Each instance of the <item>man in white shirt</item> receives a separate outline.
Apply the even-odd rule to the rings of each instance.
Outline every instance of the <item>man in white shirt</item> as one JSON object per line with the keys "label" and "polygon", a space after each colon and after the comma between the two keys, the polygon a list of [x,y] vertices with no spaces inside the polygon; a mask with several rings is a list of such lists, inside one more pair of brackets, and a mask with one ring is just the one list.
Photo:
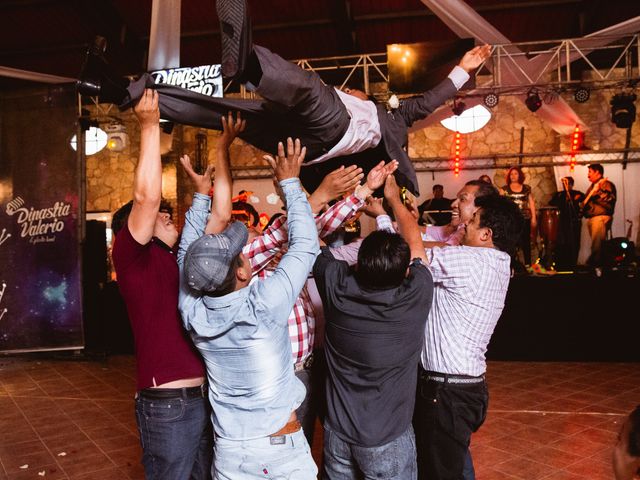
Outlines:
{"label": "man in white shirt", "polygon": [[434,297],[425,332],[425,344],[423,348],[414,423],[416,437],[420,478],[432,480],[445,479],[461,479],[471,435],[484,422],[488,401],[488,393],[484,377],[486,369],[485,354],[491,336],[502,311],[510,278],[510,254],[515,247],[522,225],[522,216],[513,202],[507,198],[491,195],[475,199],[475,211],[471,220],[467,222],[462,246],[427,249],[427,257],[434,280]]}
{"label": "man in white shirt", "polygon": [[[466,53],[447,78],[432,89],[420,95],[402,100],[398,106],[389,110],[370,101],[364,92],[353,89],[346,93],[325,84],[315,72],[304,70],[263,47],[251,45],[246,0],[217,0],[217,7],[223,38],[223,74],[227,65],[233,65],[232,77],[260,95],[264,100],[216,98],[164,84],[156,85],[152,77],[146,74],[125,88],[117,86],[123,82],[109,77],[102,59],[103,47],[97,46],[90,50],[78,87],[80,93],[99,97],[101,101],[116,103],[123,109],[133,104],[146,87],[158,90],[162,118],[183,124],[222,130],[221,117],[232,111],[240,111],[248,126],[240,137],[247,142],[269,153],[275,153],[278,141],[289,136],[300,139],[308,150],[300,179],[308,191],[313,191],[327,173],[342,165],[358,164],[363,167],[365,174],[381,160],[396,160],[400,163],[396,175],[400,184],[418,194],[418,183],[413,165],[407,154],[408,129],[413,123],[426,117],[456,93],[469,80],[469,72],[481,65],[490,55],[490,45],[478,46]],[[225,58],[232,51],[236,58]],[[231,50],[224,48],[231,43]]]}

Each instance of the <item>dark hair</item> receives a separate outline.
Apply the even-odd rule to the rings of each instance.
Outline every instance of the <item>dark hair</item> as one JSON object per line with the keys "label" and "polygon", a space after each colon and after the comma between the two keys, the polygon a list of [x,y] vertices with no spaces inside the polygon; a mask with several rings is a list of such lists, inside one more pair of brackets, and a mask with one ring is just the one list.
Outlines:
{"label": "dark hair", "polygon": [[366,93],[366,89],[363,81],[359,81],[354,79],[350,79],[340,90],[344,92],[347,89],[354,90],[358,90],[362,92],[367,96],[368,100],[374,102],[372,103],[377,103],[377,100],[374,95]]}
{"label": "dark hair", "polygon": [[434,184],[432,188],[432,192],[433,191],[437,189],[442,189],[443,191],[443,185],[439,184]]}
{"label": "dark hair", "polygon": [[270,218],[264,230],[267,230],[275,221],[275,220],[283,215],[283,213],[277,212]]}
{"label": "dark hair", "polygon": [[479,207],[480,220],[479,224],[481,228],[490,228],[492,232],[492,237],[493,245],[499,250],[511,254],[514,252],[522,231],[524,220],[523,216],[517,205],[508,197],[493,195],[488,196],[475,198],[475,205]]}
{"label": "dark hair", "polygon": [[242,262],[239,254],[231,260],[227,274],[225,278],[218,288],[217,287],[214,291],[202,292],[206,295],[214,297],[221,297],[228,294],[233,292],[235,289],[237,281],[236,272],[237,268],[242,267]]}
{"label": "dark hair", "polygon": [[491,177],[485,173],[478,178],[479,181],[485,182],[489,184],[491,184],[493,183]]}
{"label": "dark hair", "polygon": [[630,430],[628,442],[628,452],[631,456],[636,457],[640,457],[640,405],[639,405],[629,414]]}
{"label": "dark hair", "polygon": [[510,168],[509,169],[506,174],[506,182],[507,186],[511,181],[510,180],[510,176],[511,172],[515,170],[516,171],[518,172],[518,183],[523,184],[525,180],[525,176],[523,172],[520,167],[515,166]]}
{"label": "dark hair", "polygon": [[232,207],[233,211],[242,211],[246,212],[247,220],[252,218],[251,223],[253,227],[257,226],[259,222],[259,215],[255,208],[250,204],[246,202],[241,201],[233,202]]}
{"label": "dark hair", "polygon": [[[122,228],[127,224],[129,216],[131,212],[133,204],[133,199],[122,206],[113,214],[111,222],[111,227],[114,238]],[[173,210],[170,204],[166,200],[162,199],[159,208],[159,212],[166,212],[170,214],[168,215],[173,215]]]}
{"label": "dark hair", "polygon": [[405,277],[410,261],[410,249],[406,241],[398,234],[385,231],[374,231],[363,240],[358,253],[358,259],[355,277],[359,285],[366,288],[379,289],[389,289],[399,286]]}
{"label": "dark hair", "polygon": [[590,169],[600,173],[600,175],[603,175],[604,173],[604,169],[602,165],[598,163],[594,163],[589,165],[588,164],[588,169]]}
{"label": "dark hair", "polygon": [[465,186],[474,186],[479,187],[475,194],[475,199],[488,196],[499,196],[499,191],[492,183],[488,183],[484,181],[477,179],[479,180],[471,180],[465,183]]}
{"label": "dark hair", "polygon": [[562,178],[566,178],[568,183],[570,187],[573,187],[574,185],[574,180],[572,176],[566,176]]}

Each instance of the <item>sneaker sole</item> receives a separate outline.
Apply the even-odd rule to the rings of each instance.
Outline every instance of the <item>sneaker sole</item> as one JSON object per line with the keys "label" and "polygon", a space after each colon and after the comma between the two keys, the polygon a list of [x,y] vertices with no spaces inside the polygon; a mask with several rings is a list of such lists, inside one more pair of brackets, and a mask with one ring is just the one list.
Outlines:
{"label": "sneaker sole", "polygon": [[233,77],[237,74],[239,67],[240,46],[243,26],[246,15],[246,6],[244,0],[219,0],[215,3],[220,23],[222,47],[222,72],[224,77]]}

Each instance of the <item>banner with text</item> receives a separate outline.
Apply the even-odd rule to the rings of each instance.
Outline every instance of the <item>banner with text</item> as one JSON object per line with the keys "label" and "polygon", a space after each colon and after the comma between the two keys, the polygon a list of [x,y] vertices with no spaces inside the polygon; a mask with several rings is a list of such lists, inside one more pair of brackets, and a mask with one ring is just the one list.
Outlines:
{"label": "banner with text", "polygon": [[75,132],[75,96],[72,89],[55,88],[47,90],[46,94],[26,93],[0,99],[0,237],[0,351],[58,350],[83,347],[79,237],[78,233],[79,211],[78,161],[76,152],[70,146],[69,139]]}

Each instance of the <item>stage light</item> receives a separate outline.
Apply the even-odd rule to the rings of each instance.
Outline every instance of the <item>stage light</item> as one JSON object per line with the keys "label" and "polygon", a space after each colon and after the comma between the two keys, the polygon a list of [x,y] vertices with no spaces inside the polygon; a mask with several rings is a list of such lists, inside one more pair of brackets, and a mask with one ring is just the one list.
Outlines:
{"label": "stage light", "polygon": [[107,134],[107,143],[106,148],[114,152],[121,152],[128,146],[129,142],[129,138],[124,125],[118,123],[114,123],[104,127]]}
{"label": "stage light", "polygon": [[613,123],[619,128],[630,128],[633,123],[634,123],[636,115],[636,108],[634,103],[637,98],[635,94],[627,94],[621,93],[616,95],[610,100],[611,108],[611,118]]}
{"label": "stage light", "polygon": [[625,237],[618,237],[604,241],[603,243],[602,250],[602,260],[603,266],[615,269],[631,265],[637,260],[634,243]]}
{"label": "stage light", "polygon": [[454,115],[459,116],[465,111],[466,107],[465,103],[461,101],[456,101],[456,99],[454,99],[452,109],[452,113],[453,111]]}
{"label": "stage light", "polygon": [[535,112],[542,106],[542,102],[541,98],[538,93],[536,89],[530,89],[525,100],[525,103],[527,107],[531,112]]}
{"label": "stage light", "polygon": [[492,108],[496,107],[499,101],[499,98],[497,94],[493,92],[486,94],[483,100],[484,105],[488,107],[488,108]]}
{"label": "stage light", "polygon": [[590,91],[587,87],[579,86],[575,91],[574,95],[574,99],[579,103],[584,103],[588,101],[590,97]]}

